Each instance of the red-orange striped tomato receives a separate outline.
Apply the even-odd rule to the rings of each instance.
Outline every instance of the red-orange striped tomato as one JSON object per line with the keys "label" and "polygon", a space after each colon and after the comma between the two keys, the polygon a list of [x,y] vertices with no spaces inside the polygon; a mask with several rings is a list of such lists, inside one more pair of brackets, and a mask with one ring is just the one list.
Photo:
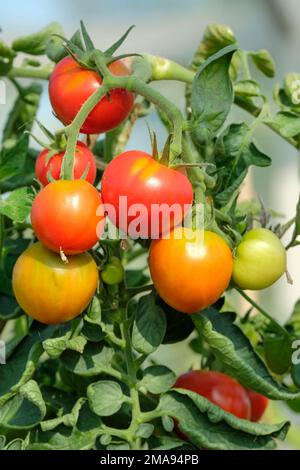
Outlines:
{"label": "red-orange striped tomato", "polygon": [[66,322],[76,317],[83,311],[90,301],[97,287],[98,279],[98,272],[96,264],[89,253],[85,253],[69,257],[68,263],[64,263],[59,255],[50,251],[39,242],[32,245],[24,251],[18,259],[14,267],[12,280],[14,293],[20,306],[28,315],[45,324],[53,324]]}
{"label": "red-orange striped tomato", "polygon": [[155,240],[151,242],[149,257],[149,265],[152,278],[155,288],[164,301],[172,307],[181,312],[190,314],[199,311],[216,302],[228,286],[232,271],[232,253],[226,242],[219,236],[212,232],[200,230],[193,231],[192,229],[177,227],[170,233],[170,237]]}

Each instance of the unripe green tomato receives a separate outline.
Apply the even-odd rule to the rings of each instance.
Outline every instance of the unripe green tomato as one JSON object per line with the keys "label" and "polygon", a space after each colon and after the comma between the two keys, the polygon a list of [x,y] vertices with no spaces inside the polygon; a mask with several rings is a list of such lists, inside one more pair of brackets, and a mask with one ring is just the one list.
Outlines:
{"label": "unripe green tomato", "polygon": [[243,289],[258,290],[266,288],[270,286],[280,278],[286,269],[286,252],[284,247],[278,237],[270,230],[263,228],[258,228],[249,231],[243,237],[237,248],[233,264],[233,280],[236,285]]}
{"label": "unripe green tomato", "polygon": [[101,273],[101,275],[103,282],[109,285],[113,285],[118,284],[123,281],[124,277],[124,269],[121,262],[119,258],[113,256],[109,260],[109,261],[104,267]]}

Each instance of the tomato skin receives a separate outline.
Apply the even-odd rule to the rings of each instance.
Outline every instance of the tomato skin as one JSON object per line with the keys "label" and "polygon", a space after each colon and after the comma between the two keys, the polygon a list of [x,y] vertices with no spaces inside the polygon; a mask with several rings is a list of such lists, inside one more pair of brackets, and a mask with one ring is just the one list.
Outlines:
{"label": "tomato skin", "polygon": [[[181,222],[193,200],[193,192],[191,184],[185,174],[165,166],[154,160],[152,156],[142,151],[133,150],[122,153],[112,160],[106,168],[102,177],[101,190],[104,204],[113,206],[116,211],[115,217],[110,216],[112,223],[134,238],[140,237],[145,238],[157,238],[162,231],[168,231],[175,225]],[[137,204],[142,204],[148,211],[143,215],[138,237],[130,225],[139,214],[130,213],[130,208]],[[161,213],[156,216],[153,212],[151,218],[151,208],[164,204],[171,208],[173,204],[178,204],[179,213],[171,213],[171,218],[163,218]],[[127,197],[125,210],[120,203],[120,197]]]}
{"label": "tomato skin", "polygon": [[174,386],[176,388],[183,388],[194,392],[206,398],[210,401],[224,410],[242,419],[250,419],[251,415],[251,403],[247,392],[242,385],[228,375],[214,371],[210,371],[192,370],[180,376],[177,380]]}
{"label": "tomato skin", "polygon": [[14,293],[21,308],[31,317],[45,324],[63,323],[76,317],[83,311],[90,301],[97,287],[99,277],[96,264],[89,253],[85,253],[71,257],[68,263],[64,263],[58,255],[50,251],[38,241],[25,250],[18,259],[14,267],[12,280]]}
{"label": "tomato skin", "polygon": [[67,255],[71,255],[81,253],[93,247],[96,243],[103,232],[104,224],[104,213],[102,205],[101,195],[96,188],[86,181],[80,180],[59,180],[49,184],[40,191],[33,202],[31,213],[31,220],[33,228],[38,238],[47,248],[58,253],[62,250]]}
{"label": "tomato skin", "polygon": [[[36,175],[39,181],[45,186],[49,183],[47,176],[50,171],[53,179],[57,180],[60,178],[60,174],[62,162],[65,151],[60,152],[52,156],[47,164],[46,160],[50,150],[44,149],[37,157],[35,168]],[[83,142],[77,140],[74,167],[74,179],[80,179],[89,165],[89,169],[85,178],[85,180],[93,184],[96,176],[96,167],[95,158],[93,154]]]}
{"label": "tomato skin", "polygon": [[201,310],[214,303],[222,294],[228,286],[232,271],[232,253],[226,242],[219,236],[212,232],[199,230],[193,231],[188,228],[177,227],[170,233],[170,237],[152,241],[150,246],[149,261],[150,271],[154,285],[158,293],[166,303],[180,312],[191,314]]}
{"label": "tomato skin", "polygon": [[266,288],[270,286],[280,278],[286,269],[286,252],[284,247],[278,237],[270,230],[263,228],[256,228],[246,233],[243,237],[241,242],[236,249],[236,253],[233,264],[233,280],[236,285],[242,289],[258,290]]}
{"label": "tomato skin", "polygon": [[[80,66],[71,56],[67,56],[60,61],[55,67],[50,77],[49,84],[49,95],[51,104],[58,118],[66,125],[72,122],[83,104],[102,84],[102,78],[95,71],[86,69]],[[124,89],[114,89],[110,91],[110,96],[104,96],[100,102],[94,108],[87,118],[81,129],[81,133],[93,134],[106,132],[118,126],[123,120],[127,118],[132,108],[134,101],[134,94]],[[118,76],[123,76],[130,75],[130,71],[122,61],[118,60],[109,65],[109,69],[112,74]]]}
{"label": "tomato skin", "polygon": [[267,407],[269,402],[268,398],[256,392],[251,390],[247,390],[248,395],[251,403],[251,421],[256,422],[260,420],[264,413]]}

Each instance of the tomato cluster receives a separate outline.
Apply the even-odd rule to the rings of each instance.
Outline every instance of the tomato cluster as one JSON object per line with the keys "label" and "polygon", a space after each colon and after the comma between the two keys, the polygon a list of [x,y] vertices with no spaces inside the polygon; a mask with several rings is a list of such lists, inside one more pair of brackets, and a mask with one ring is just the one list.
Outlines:
{"label": "tomato cluster", "polygon": [[[154,285],[161,298],[173,308],[183,313],[192,314],[200,311],[217,301],[227,288],[231,280],[241,289],[259,289],[267,287],[277,280],[286,269],[285,250],[278,238],[271,231],[264,229],[254,229],[244,236],[234,255],[222,237],[211,231],[195,228],[181,228],[182,221],[193,202],[193,189],[185,170],[170,167],[145,152],[132,150],[120,154],[108,164],[103,174],[101,185],[101,193],[93,186],[96,174],[95,156],[83,142],[77,141],[75,150],[72,180],[60,179],[65,150],[54,152],[46,149],[41,152],[36,162],[36,176],[44,186],[33,202],[31,214],[32,226],[40,243],[32,246],[21,256],[14,269],[13,284],[16,297],[21,306],[29,315],[46,323],[65,321],[81,313],[96,289],[96,266],[89,254],[84,253],[96,244],[104,229],[105,215],[122,231],[134,238],[152,238],[149,255],[149,268]],[[55,113],[64,124],[70,124],[83,104],[102,84],[102,77],[94,70],[84,68],[69,56],[60,61],[54,69],[49,82],[49,97]],[[89,114],[80,131],[87,134],[105,132],[119,125],[130,113],[134,100],[134,94],[124,89],[112,89],[108,96],[104,96]],[[124,271],[119,259],[112,257],[104,268],[101,277],[106,284],[117,284],[123,281]],[[108,65],[112,75],[127,75],[131,72],[122,61],[118,60]],[[67,296],[69,304],[68,309],[63,306]]]}

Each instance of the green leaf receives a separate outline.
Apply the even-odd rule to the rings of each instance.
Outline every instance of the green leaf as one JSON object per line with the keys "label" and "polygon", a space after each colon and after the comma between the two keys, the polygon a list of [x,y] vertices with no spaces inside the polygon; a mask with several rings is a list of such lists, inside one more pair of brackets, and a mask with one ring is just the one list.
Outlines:
{"label": "green leaf", "polygon": [[34,198],[34,194],[31,188],[27,187],[23,187],[15,190],[8,195],[8,197],[4,198],[0,196],[0,213],[11,219],[15,222],[19,222],[20,223],[24,222],[30,213],[32,203]]}
{"label": "green leaf", "polygon": [[288,245],[290,247],[296,246],[298,244],[296,239],[300,234],[300,194],[299,196],[296,208],[295,223],[293,233],[291,239],[291,240]]}
{"label": "green leaf", "polygon": [[89,377],[107,372],[110,368],[114,354],[114,350],[100,343],[88,343],[86,345],[82,354],[69,350],[63,352],[60,358],[63,365],[72,372],[79,375]]}
{"label": "green leaf", "polygon": [[293,392],[283,385],[274,380],[262,360],[254,350],[250,342],[239,327],[234,324],[236,315],[229,312],[225,312],[221,313],[212,308],[208,308],[200,314],[193,315],[193,320],[200,335],[202,335],[226,373],[235,378],[246,387],[264,395],[271,399],[278,400],[290,400],[300,398],[300,392]]}
{"label": "green leaf", "polygon": [[229,68],[233,54],[237,49],[237,45],[230,45],[211,56],[200,66],[195,76],[192,86],[191,104],[194,118],[197,122],[197,128],[193,135],[199,142],[213,137],[218,130],[223,124],[230,110],[234,98],[232,84],[229,75]]}
{"label": "green leaf", "polygon": [[43,347],[49,356],[53,358],[57,358],[67,349],[79,352],[79,353],[83,353],[84,348],[87,342],[87,341],[84,337],[80,336],[71,337],[71,332],[67,332],[64,336],[53,338],[48,339],[43,342]]}
{"label": "green leaf", "polygon": [[40,424],[42,431],[50,431],[54,429],[60,425],[63,424],[68,427],[72,428],[76,426],[79,416],[80,411],[86,399],[85,398],[81,398],[79,399],[78,399],[70,413],[64,415],[57,418],[51,419],[44,421],[43,420]]}
{"label": "green leaf", "polygon": [[163,340],[163,344],[171,344],[176,343],[185,339],[191,334],[194,329],[193,323],[189,315],[185,315],[169,306],[157,295],[156,304],[161,308],[162,308],[165,314],[167,322],[166,332]]}
{"label": "green leaf", "polygon": [[195,449],[195,447],[191,444],[184,441],[178,438],[167,436],[160,436],[157,440],[156,444],[153,448],[153,450],[158,450],[158,451],[175,449],[177,450],[181,449],[185,449],[189,450],[191,449]]}
{"label": "green leaf", "polygon": [[260,96],[262,95],[259,84],[256,81],[252,80],[242,80],[235,83],[234,84],[234,92],[236,96],[239,96],[244,98]]}
{"label": "green leaf", "polygon": [[275,68],[275,64],[274,60],[271,55],[267,50],[262,49],[262,50],[251,52],[249,54],[257,68],[265,75],[268,77],[273,78],[275,75],[276,70]]}
{"label": "green leaf", "polygon": [[163,428],[164,428],[166,432],[172,432],[174,428],[174,423],[173,419],[168,416],[163,416],[162,418],[162,422]]}
{"label": "green leaf", "polygon": [[205,29],[202,39],[193,59],[193,66],[197,68],[203,61],[205,59],[214,54],[228,45],[235,44],[237,41],[232,30],[228,25],[211,23]]}
{"label": "green leaf", "polygon": [[271,165],[271,159],[259,150],[251,140],[252,132],[251,128],[245,123],[239,124],[230,124],[217,139],[215,149],[216,156],[215,158],[218,169],[219,184],[217,184],[218,192],[215,197],[216,200],[222,207],[229,201],[233,193],[239,188],[245,177],[250,166],[253,165],[263,167]]}
{"label": "green leaf", "polygon": [[286,324],[286,326],[291,326],[296,336],[300,336],[300,299],[295,303],[292,314],[291,316]]}
{"label": "green leaf", "polygon": [[292,354],[291,343],[291,339],[288,334],[284,335],[275,334],[271,333],[265,333],[264,337],[263,342],[265,357],[266,362],[271,371],[279,375],[283,374],[288,371],[291,365],[291,358]]}
{"label": "green leaf", "polygon": [[31,131],[34,123],[34,120],[37,114],[43,89],[41,85],[36,83],[32,83],[26,87],[22,87],[22,94],[19,93],[8,116],[3,130],[2,139],[5,147],[9,148],[16,144],[19,139],[24,135],[24,131]]}
{"label": "green leaf", "polygon": [[15,51],[14,51],[2,41],[0,41],[0,57],[8,59],[13,59],[16,55]]}
{"label": "green leaf", "polygon": [[166,330],[166,318],[162,309],[155,304],[155,299],[153,295],[149,294],[141,298],[138,303],[136,316],[133,327],[132,340],[133,347],[139,352],[145,354],[149,354],[156,350],[163,340]]}
{"label": "green leaf", "polygon": [[174,372],[166,366],[159,365],[155,366],[150,366],[145,369],[143,373],[143,377],[139,385],[146,388],[150,393],[157,394],[164,393],[170,389],[174,384],[176,380],[176,376]]}
{"label": "green leaf", "polygon": [[148,423],[144,423],[140,425],[137,430],[136,435],[139,438],[148,439],[152,434],[155,428],[153,424]]}
{"label": "green leaf", "polygon": [[300,134],[300,117],[296,115],[289,112],[284,111],[277,113],[273,119],[266,121],[271,123],[273,127],[275,127],[282,136],[287,138],[296,136]]}
{"label": "green leaf", "polygon": [[149,281],[149,277],[145,275],[141,269],[137,269],[137,270],[130,269],[125,271],[125,279],[126,287],[134,287],[141,286],[145,284]]}
{"label": "green leaf", "polygon": [[63,35],[63,31],[61,25],[56,22],[52,22],[41,30],[36,33],[27,36],[21,37],[15,40],[12,45],[13,50],[18,52],[22,52],[33,55],[41,55],[45,54],[48,41],[51,39],[52,35],[55,34]]}
{"label": "green leaf", "polygon": [[2,150],[0,154],[0,183],[8,180],[13,177],[22,173],[25,163],[27,153],[28,149],[28,136],[25,135],[17,142],[15,146],[8,150]]}
{"label": "green leaf", "polygon": [[0,294],[0,319],[7,320],[14,318],[18,316],[22,313],[20,308],[14,297],[10,296],[11,295]]}
{"label": "green leaf", "polygon": [[159,409],[162,415],[166,415],[174,417],[178,422],[179,428],[184,434],[188,436],[190,441],[198,447],[207,449],[218,450],[247,450],[272,449],[276,447],[275,439],[283,439],[288,431],[289,423],[281,423],[277,425],[268,425],[251,422],[237,417],[230,413],[226,412],[203,397],[193,392],[187,390],[179,389],[175,391],[169,392],[161,398],[159,405]]}
{"label": "green leaf", "polygon": [[37,425],[42,420],[46,413],[46,407],[41,394],[38,384],[33,380],[30,380],[20,387],[17,394],[4,403],[0,408],[0,426],[10,429],[28,429]]}
{"label": "green leaf", "polygon": [[90,385],[87,390],[87,395],[89,402],[90,407],[94,413],[99,416],[110,416],[118,412],[122,405],[128,398],[124,395],[120,386],[117,382],[106,380],[101,381],[97,382]]}

